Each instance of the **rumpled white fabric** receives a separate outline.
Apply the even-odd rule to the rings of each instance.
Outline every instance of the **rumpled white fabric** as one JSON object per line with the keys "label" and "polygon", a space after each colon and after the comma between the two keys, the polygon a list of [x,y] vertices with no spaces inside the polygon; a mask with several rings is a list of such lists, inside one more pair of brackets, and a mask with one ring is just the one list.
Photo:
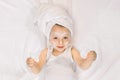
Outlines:
{"label": "rumpled white fabric", "polygon": [[[120,4],[120,0],[51,0],[54,4],[58,4],[66,6],[66,5],[69,6],[71,12],[74,19],[75,25],[75,33],[74,37],[76,45],[79,49],[83,55],[87,52],[86,49],[89,48],[93,47],[97,52],[98,53],[102,53],[102,64],[100,64],[96,59],[96,62],[92,65],[95,66],[96,64],[96,68],[91,67],[95,70],[90,70],[83,72],[80,78],[84,77],[85,79],[82,80],[120,80],[120,75],[119,77],[120,71],[120,54],[119,56],[120,50],[120,44],[119,46],[120,38],[120,26]],[[39,40],[43,40],[43,38],[39,38],[37,39],[33,37],[34,35],[29,34],[27,30],[26,28],[26,24],[32,24],[25,21],[32,21],[32,18],[30,18],[32,15],[30,10],[34,8],[33,7],[39,6],[39,2],[41,1],[46,3],[49,0],[0,0],[0,80],[18,80],[21,78],[24,80],[36,79],[38,78],[34,75],[34,76],[30,73],[25,72],[23,66],[22,68],[21,63],[24,63],[23,57],[25,53],[24,50],[26,44],[25,43],[27,40],[29,44],[30,42],[30,49],[32,52],[36,52],[36,47],[41,49],[41,48],[38,43],[39,43]],[[97,46],[101,46],[101,51],[98,51],[100,50],[95,48],[100,48]],[[29,38],[28,39],[28,34],[31,37]],[[72,5],[68,4],[71,3]],[[34,56],[37,54],[33,55]],[[27,77],[22,77],[25,76]]]}

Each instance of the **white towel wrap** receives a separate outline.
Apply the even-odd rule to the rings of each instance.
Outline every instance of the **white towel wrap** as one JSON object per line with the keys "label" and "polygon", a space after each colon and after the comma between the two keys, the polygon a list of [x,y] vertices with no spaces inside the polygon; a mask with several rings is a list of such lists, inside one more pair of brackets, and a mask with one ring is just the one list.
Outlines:
{"label": "white towel wrap", "polygon": [[73,30],[72,32],[73,28],[72,30],[73,24],[72,19],[71,18],[67,11],[63,8],[55,5],[46,4],[42,4],[39,9],[40,13],[38,14],[37,21],[38,26],[39,30],[43,32],[49,41],[49,35],[52,27],[56,24],[57,24],[61,25],[65,27],[71,32],[71,37],[73,34]]}

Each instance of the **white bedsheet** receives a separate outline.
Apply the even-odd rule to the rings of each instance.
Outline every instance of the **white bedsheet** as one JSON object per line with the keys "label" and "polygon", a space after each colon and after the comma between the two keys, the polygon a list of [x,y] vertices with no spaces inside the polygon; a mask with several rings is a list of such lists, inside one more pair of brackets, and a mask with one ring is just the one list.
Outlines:
{"label": "white bedsheet", "polygon": [[[66,9],[68,9],[72,16],[74,20],[75,24],[75,32],[74,45],[80,50],[83,57],[87,54],[85,54],[88,50],[92,49],[96,50],[98,54],[98,56],[97,60],[88,71],[83,71],[79,74],[80,80],[120,80],[120,68],[119,70],[120,64],[120,48],[119,44],[120,38],[120,8],[120,0],[50,0],[48,1],[52,1],[56,4],[66,7]],[[44,37],[33,30],[32,23],[33,16],[35,8],[38,6],[40,1],[46,2],[48,0],[0,0],[0,80],[18,80],[25,75],[31,76],[33,74],[27,74],[28,70],[26,69],[25,62],[25,57],[27,56],[31,56],[35,58],[39,55],[39,51],[46,46],[40,46],[45,44],[44,40]]]}

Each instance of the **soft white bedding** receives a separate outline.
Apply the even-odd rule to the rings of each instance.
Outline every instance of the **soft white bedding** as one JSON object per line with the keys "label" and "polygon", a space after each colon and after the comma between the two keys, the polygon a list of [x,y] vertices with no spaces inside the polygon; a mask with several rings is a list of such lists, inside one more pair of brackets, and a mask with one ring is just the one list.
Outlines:
{"label": "soft white bedding", "polygon": [[[96,61],[89,70],[85,71],[81,71],[81,73],[79,73],[80,80],[119,80],[120,78],[119,73],[120,75],[120,68],[119,70],[120,64],[120,52],[119,48],[120,34],[119,30],[120,30],[120,0],[49,0],[49,1],[54,3],[55,4],[63,6],[67,9],[68,9],[72,16],[74,20],[75,24],[75,30],[74,45],[80,50],[83,57],[87,54],[85,54],[88,50],[93,49],[97,51],[98,57]],[[29,76],[31,79],[37,76],[30,73],[28,75],[29,71],[26,67],[25,63],[25,59],[27,56],[31,56],[35,58],[39,55],[39,51],[46,46],[40,46],[45,44],[44,36],[40,35],[33,26],[32,23],[33,16],[35,9],[39,6],[39,2],[47,2],[47,0],[0,0],[0,80],[19,80],[25,78],[24,76]]]}

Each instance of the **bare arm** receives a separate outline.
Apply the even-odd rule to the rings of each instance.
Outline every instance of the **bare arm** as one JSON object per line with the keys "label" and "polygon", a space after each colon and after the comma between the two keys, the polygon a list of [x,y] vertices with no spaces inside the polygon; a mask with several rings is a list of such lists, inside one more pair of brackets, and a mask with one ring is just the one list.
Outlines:
{"label": "bare arm", "polygon": [[96,58],[96,53],[94,51],[90,51],[87,56],[86,58],[82,58],[79,51],[77,49],[73,48],[72,49],[72,56],[74,60],[78,65],[78,66],[84,70],[88,69]]}
{"label": "bare arm", "polygon": [[27,64],[30,68],[32,72],[36,74],[39,73],[42,68],[46,62],[47,52],[47,48],[43,50],[42,49],[39,59],[39,61],[37,62],[32,58],[28,58],[26,61]]}

